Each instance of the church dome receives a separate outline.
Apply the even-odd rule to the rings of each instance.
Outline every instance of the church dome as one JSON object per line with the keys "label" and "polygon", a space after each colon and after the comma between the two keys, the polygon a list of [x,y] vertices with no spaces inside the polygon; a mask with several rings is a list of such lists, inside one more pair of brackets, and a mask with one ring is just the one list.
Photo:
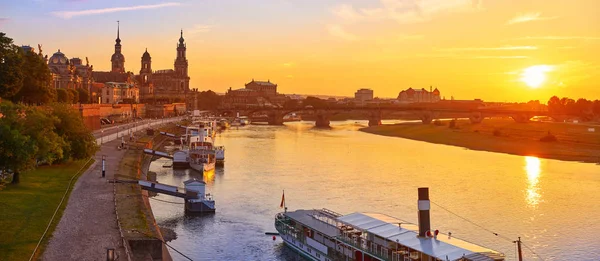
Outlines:
{"label": "church dome", "polygon": [[149,52],[148,54],[147,48],[146,50],[143,54],[142,59],[145,60],[149,60],[151,58]]}
{"label": "church dome", "polygon": [[125,61],[123,54],[119,53],[114,53],[111,58],[111,61]]}
{"label": "church dome", "polygon": [[67,64],[68,60],[68,59],[61,51],[60,53],[60,49],[55,53],[50,58],[48,61],[49,64],[58,65],[63,65]]}

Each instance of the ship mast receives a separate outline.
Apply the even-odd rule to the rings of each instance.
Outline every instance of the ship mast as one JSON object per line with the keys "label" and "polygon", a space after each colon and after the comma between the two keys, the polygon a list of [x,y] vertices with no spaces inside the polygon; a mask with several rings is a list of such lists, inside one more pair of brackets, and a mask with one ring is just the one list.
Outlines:
{"label": "ship mast", "polygon": [[519,239],[521,238],[519,236],[517,241],[514,241],[512,242],[517,244],[518,256],[518,261],[523,261],[522,254],[521,243],[523,242]]}

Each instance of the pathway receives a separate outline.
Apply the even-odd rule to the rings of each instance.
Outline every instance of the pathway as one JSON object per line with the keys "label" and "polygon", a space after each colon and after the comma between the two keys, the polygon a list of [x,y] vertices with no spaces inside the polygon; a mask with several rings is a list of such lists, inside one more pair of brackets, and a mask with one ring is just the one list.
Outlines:
{"label": "pathway", "polygon": [[[116,219],[113,190],[112,184],[106,183],[108,179],[113,179],[119,163],[126,150],[117,150],[120,141],[115,140],[102,145],[100,150],[95,154],[95,162],[77,181],[71,193],[68,203],[43,255],[41,260],[106,260],[107,248],[114,248],[121,260],[127,260]],[[106,178],[101,178],[102,160],[102,155],[106,155]]]}

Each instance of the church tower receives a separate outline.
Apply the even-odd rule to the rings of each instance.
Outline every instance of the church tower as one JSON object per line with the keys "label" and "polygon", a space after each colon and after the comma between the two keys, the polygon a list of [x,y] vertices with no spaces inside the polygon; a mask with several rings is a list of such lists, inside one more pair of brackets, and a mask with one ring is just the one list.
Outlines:
{"label": "church tower", "polygon": [[121,42],[119,34],[119,21],[116,22],[118,22],[118,26],[116,42],[115,47],[115,53],[112,55],[111,60],[112,67],[111,71],[114,72],[121,73],[125,73],[124,63],[125,61],[123,54],[121,52]]}
{"label": "church tower", "polygon": [[178,84],[177,88],[179,91],[183,91],[187,93],[189,90],[189,81],[190,79],[188,75],[188,61],[186,58],[186,45],[184,41],[183,35],[183,31],[181,29],[181,34],[179,40],[177,48],[177,57],[174,64],[177,80],[178,78]]}
{"label": "church tower", "polygon": [[151,82],[152,69],[151,68],[151,57],[147,50],[144,53],[141,58],[141,65],[140,74],[142,77],[142,83],[147,83]]}
{"label": "church tower", "polygon": [[188,62],[186,58],[186,44],[184,43],[183,32],[184,31],[181,31],[181,35],[179,39],[179,43],[177,47],[177,57],[174,64],[176,73],[179,75],[177,76],[183,76],[187,77],[188,75]]}
{"label": "church tower", "polygon": [[139,75],[140,75],[139,79],[140,83],[140,96],[144,99],[151,96],[154,93],[152,79],[151,57],[146,48],[146,50],[141,58],[141,67]]}

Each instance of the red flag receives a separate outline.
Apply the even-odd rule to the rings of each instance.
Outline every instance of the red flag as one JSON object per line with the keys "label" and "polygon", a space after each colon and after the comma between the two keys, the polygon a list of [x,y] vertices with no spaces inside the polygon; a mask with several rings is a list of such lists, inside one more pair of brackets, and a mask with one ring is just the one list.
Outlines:
{"label": "red flag", "polygon": [[284,192],[283,192],[281,201],[280,206],[280,208],[283,208],[285,205],[285,199]]}

